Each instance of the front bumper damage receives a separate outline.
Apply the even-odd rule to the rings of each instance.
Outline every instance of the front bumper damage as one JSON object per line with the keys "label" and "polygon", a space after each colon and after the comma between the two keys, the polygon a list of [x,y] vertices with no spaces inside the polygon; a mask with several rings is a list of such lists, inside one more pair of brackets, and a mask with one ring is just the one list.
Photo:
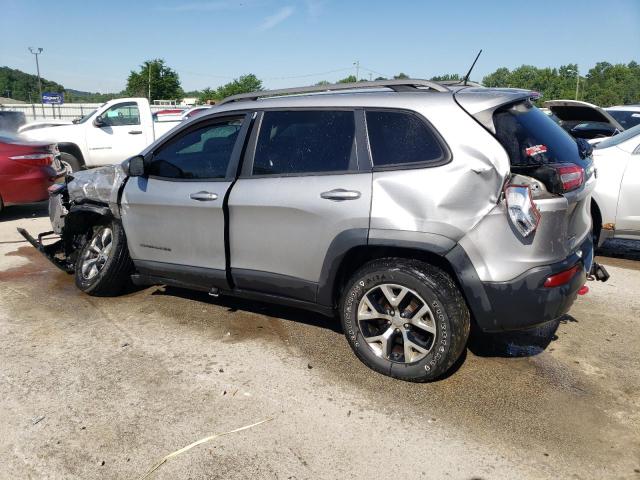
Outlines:
{"label": "front bumper damage", "polygon": [[[18,228],[18,232],[57,267],[70,274],[75,270],[77,255],[95,225],[120,217],[119,206],[119,198],[127,177],[121,165],[114,165],[75,173],[66,176],[64,184],[55,185],[50,189],[49,214],[53,231],[43,232],[35,238],[23,228]],[[52,244],[46,241],[56,239]]]}

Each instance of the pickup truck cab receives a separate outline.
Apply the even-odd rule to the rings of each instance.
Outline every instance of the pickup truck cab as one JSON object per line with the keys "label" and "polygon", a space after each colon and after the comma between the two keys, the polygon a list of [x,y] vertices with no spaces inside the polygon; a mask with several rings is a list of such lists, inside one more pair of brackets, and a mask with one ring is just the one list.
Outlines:
{"label": "pickup truck cab", "polygon": [[27,139],[38,141],[52,141],[58,144],[61,154],[61,162],[72,171],[93,167],[120,163],[124,160],[140,152],[180,122],[176,120],[168,121],[155,121],[148,100],[144,98],[122,98],[109,101],[72,124],[36,129],[24,132],[22,136]]}

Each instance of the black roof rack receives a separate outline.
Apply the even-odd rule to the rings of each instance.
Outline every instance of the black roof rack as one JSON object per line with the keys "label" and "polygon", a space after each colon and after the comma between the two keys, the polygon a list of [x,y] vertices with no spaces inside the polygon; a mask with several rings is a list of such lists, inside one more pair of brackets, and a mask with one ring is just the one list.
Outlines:
{"label": "black roof rack", "polygon": [[396,79],[394,80],[366,81],[360,82],[331,84],[327,85],[321,85],[283,89],[258,91],[254,92],[235,95],[224,98],[218,105],[239,101],[248,100],[256,100],[260,98],[311,93],[317,93],[335,91],[360,89],[381,88],[385,87],[397,92],[402,91],[417,91],[426,88],[439,92],[449,92],[450,90],[444,85],[440,83],[426,80],[414,79]]}

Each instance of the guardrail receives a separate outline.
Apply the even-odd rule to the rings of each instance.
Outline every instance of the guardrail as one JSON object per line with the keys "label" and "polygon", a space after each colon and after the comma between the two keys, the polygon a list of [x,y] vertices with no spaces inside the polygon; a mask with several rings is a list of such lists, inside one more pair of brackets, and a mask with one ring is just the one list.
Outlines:
{"label": "guardrail", "polygon": [[[99,107],[103,103],[72,103],[74,104],[53,105],[31,104],[0,104],[0,110],[16,111],[24,113],[28,123],[37,120],[53,119],[66,120],[71,121],[87,114]],[[163,110],[170,108],[182,108],[180,107],[161,105],[150,105],[152,112]]]}

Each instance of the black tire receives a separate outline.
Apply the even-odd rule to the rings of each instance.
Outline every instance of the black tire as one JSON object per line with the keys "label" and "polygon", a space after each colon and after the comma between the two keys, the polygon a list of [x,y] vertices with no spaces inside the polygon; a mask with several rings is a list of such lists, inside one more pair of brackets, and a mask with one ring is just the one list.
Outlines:
{"label": "black tire", "polygon": [[65,152],[60,152],[60,162],[67,165],[71,168],[71,172],[77,172],[82,169],[82,165],[78,159],[73,155],[69,153]]}
{"label": "black tire", "polygon": [[[448,274],[436,267],[419,261],[399,258],[384,258],[367,263],[355,273],[347,283],[342,293],[339,307],[342,326],[349,343],[358,358],[371,369],[388,376],[411,382],[426,382],[436,379],[446,373],[460,357],[466,346],[470,329],[470,315],[464,299],[456,285]],[[377,354],[367,342],[358,320],[358,310],[365,293],[374,291],[376,287],[384,284],[393,284],[408,288],[422,297],[424,303],[428,303],[435,320],[436,333],[431,337],[431,347],[425,357],[414,362],[394,361]],[[381,328],[394,328],[389,325]]]}
{"label": "black tire", "polygon": [[[75,263],[75,282],[77,287],[84,292],[93,296],[116,296],[130,285],[130,275],[133,269],[133,265],[130,258],[124,231],[120,223],[113,221],[106,224],[94,226],[91,236],[80,251]],[[90,272],[83,268],[88,256],[94,255],[92,248],[94,240],[98,242],[105,234],[105,229],[110,229],[111,235],[111,247],[105,260],[96,262],[98,272]]]}
{"label": "black tire", "polygon": [[597,206],[592,199],[591,206],[592,227],[592,231],[594,250],[599,248],[598,245],[602,228],[602,220],[600,212]]}

